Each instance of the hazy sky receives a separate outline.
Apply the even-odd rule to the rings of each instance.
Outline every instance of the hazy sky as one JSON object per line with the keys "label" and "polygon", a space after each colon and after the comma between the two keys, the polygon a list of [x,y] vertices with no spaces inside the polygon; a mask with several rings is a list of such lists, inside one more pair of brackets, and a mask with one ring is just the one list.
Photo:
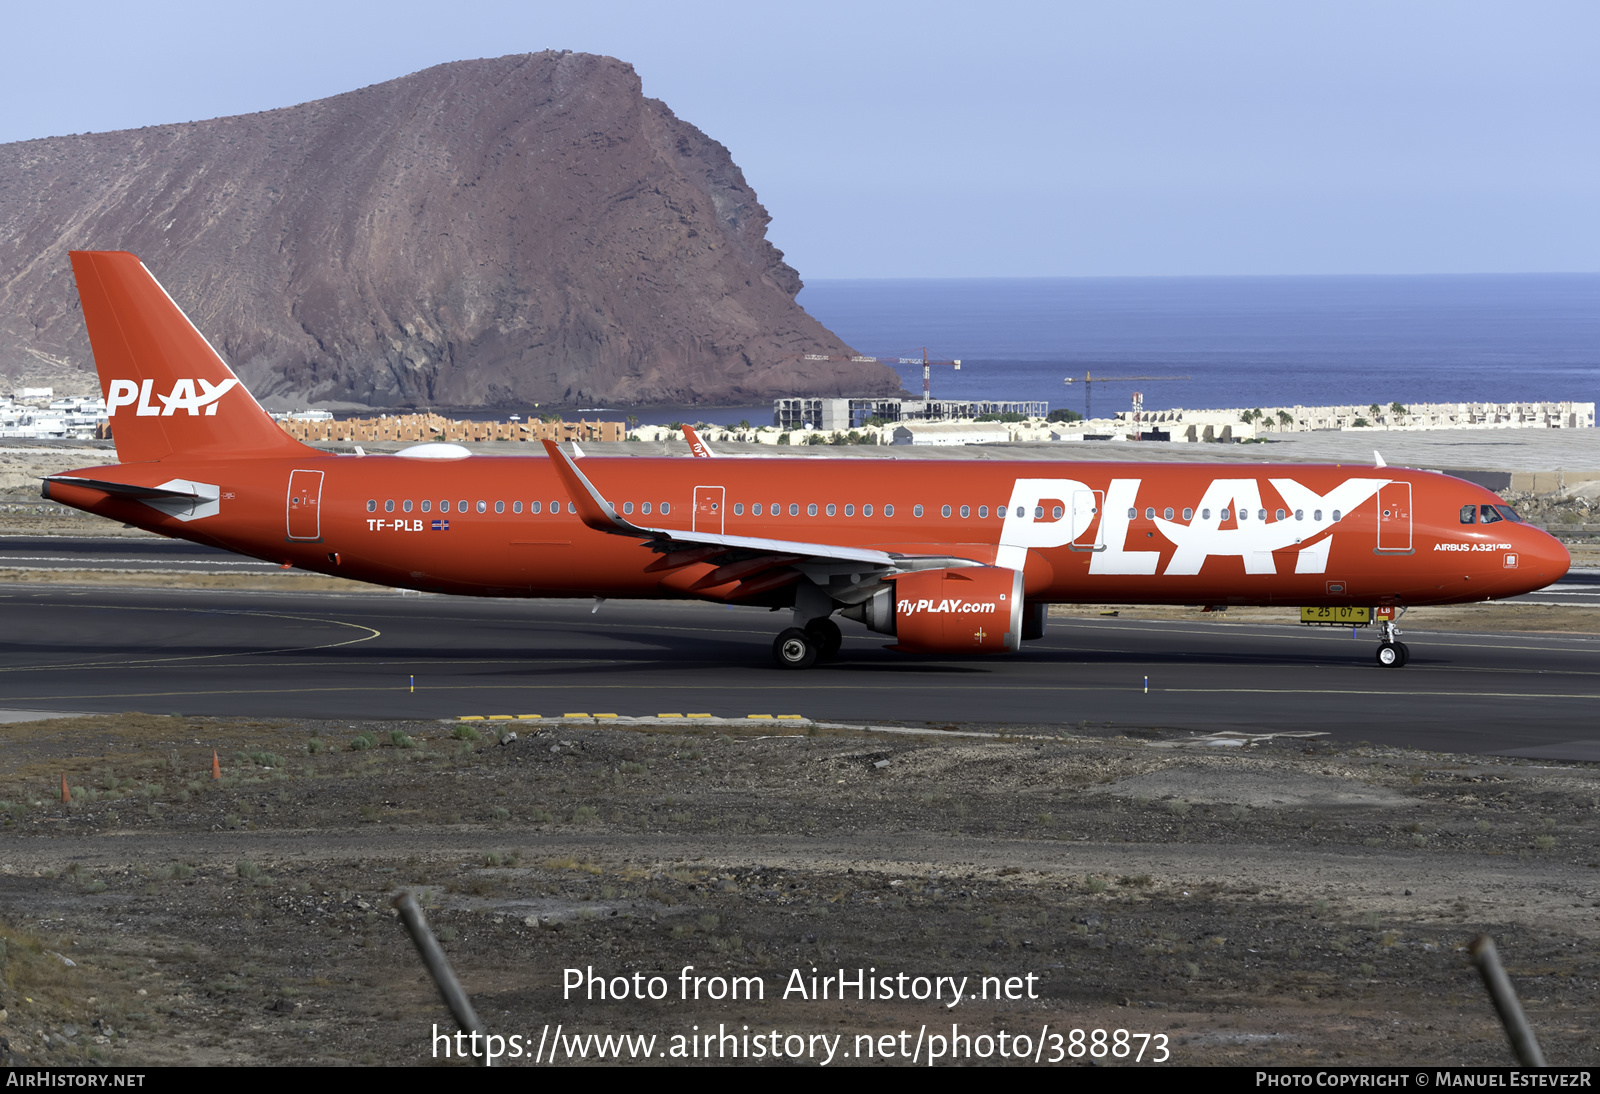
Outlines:
{"label": "hazy sky", "polygon": [[7,58],[0,70],[0,142],[264,110],[346,91],[450,60],[561,48],[610,54],[634,63],[648,93],[728,147],[774,218],[768,233],[805,277],[1600,271],[1600,2],[1134,0],[1082,3],[942,3],[502,2],[221,4],[210,2],[7,6]]}

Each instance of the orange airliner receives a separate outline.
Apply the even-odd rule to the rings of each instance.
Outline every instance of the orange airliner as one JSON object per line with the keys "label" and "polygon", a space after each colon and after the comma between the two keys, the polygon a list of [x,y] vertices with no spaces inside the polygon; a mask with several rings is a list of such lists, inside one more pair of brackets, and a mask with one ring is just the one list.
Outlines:
{"label": "orange airliner", "polygon": [[1480,486],[1436,473],[1384,467],[814,459],[573,458],[548,440],[540,457],[483,456],[449,444],[425,443],[391,455],[330,455],[293,440],[271,419],[135,256],[121,252],[74,252],[71,258],[120,462],[48,477],[45,497],[113,520],[313,572],[430,592],[499,597],[687,598],[792,611],[792,623],[773,642],[779,666],[801,669],[837,653],[841,635],[834,614],[896,639],[893,649],[940,654],[1008,652],[1043,634],[1048,603],[1070,602],[1371,608],[1379,622],[1378,664],[1399,667],[1409,659],[1393,619],[1408,606],[1480,601],[1528,593],[1561,578],[1571,563],[1566,549]]}

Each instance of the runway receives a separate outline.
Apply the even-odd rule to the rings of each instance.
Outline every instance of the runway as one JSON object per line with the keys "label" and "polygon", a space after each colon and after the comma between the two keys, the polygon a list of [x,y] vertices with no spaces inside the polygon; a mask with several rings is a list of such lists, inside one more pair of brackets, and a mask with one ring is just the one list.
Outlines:
{"label": "runway", "polygon": [[446,718],[469,714],[789,714],[830,721],[1073,729],[1096,733],[1163,731],[1324,732],[1334,738],[1468,753],[1536,749],[1592,736],[1592,712],[1600,694],[1600,638],[1407,632],[1413,659],[1404,670],[1376,668],[1372,634],[1275,625],[1052,618],[1046,637],[1015,655],[978,659],[915,657],[884,650],[887,639],[846,623],[846,643],[838,662],[798,674],[773,668],[768,651],[787,614],[686,603],[606,603],[594,614],[592,601],[513,601],[388,594],[326,595],[14,585],[0,590],[0,709],[321,718]]}

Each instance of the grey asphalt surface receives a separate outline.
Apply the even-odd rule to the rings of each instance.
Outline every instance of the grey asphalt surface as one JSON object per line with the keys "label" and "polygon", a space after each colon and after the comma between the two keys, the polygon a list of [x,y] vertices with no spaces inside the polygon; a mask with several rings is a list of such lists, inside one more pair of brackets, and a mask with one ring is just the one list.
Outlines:
{"label": "grey asphalt surface", "polygon": [[26,569],[101,569],[204,573],[265,573],[279,568],[277,564],[253,559],[211,547],[159,537],[81,537],[0,535],[0,567]]}
{"label": "grey asphalt surface", "polygon": [[1148,731],[1324,732],[1336,738],[1467,753],[1538,749],[1599,737],[1591,727],[1600,691],[1600,637],[1406,632],[1413,659],[1404,670],[1380,669],[1373,663],[1374,633],[1292,626],[1109,619],[1051,619],[1047,636],[1016,655],[967,659],[909,656],[882,649],[888,640],[847,623],[845,647],[838,662],[798,674],[772,667],[769,644],[788,614],[687,603],[606,603],[594,614],[592,601],[509,601],[392,594],[327,595],[15,585],[0,590],[0,709],[329,718],[443,718],[471,714],[796,714],[827,721],[988,726],[1052,726],[1099,733]]}

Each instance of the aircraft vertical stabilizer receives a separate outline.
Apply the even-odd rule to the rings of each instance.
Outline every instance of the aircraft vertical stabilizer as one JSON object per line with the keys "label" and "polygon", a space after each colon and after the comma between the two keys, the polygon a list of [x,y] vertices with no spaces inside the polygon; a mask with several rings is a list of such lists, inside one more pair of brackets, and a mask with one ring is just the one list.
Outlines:
{"label": "aircraft vertical stabilizer", "polygon": [[139,260],[131,253],[74,251],[70,255],[119,459],[123,462],[148,462],[176,456],[194,459],[297,455],[313,451],[287,435],[246,391],[240,381]]}

